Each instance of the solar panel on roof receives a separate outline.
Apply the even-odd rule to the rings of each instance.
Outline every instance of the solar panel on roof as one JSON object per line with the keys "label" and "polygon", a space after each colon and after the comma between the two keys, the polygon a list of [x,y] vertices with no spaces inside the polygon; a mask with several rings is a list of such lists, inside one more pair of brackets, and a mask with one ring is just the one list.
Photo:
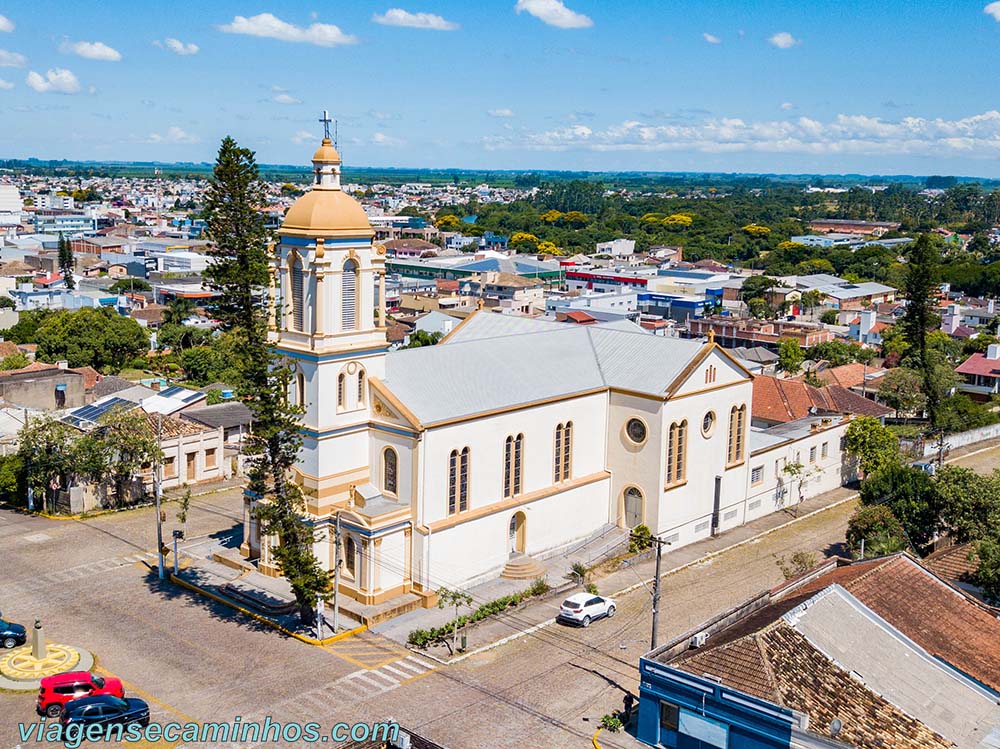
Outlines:
{"label": "solar panel on roof", "polygon": [[186,389],[179,386],[171,386],[166,389],[160,392],[160,395],[164,397],[171,397],[185,390]]}

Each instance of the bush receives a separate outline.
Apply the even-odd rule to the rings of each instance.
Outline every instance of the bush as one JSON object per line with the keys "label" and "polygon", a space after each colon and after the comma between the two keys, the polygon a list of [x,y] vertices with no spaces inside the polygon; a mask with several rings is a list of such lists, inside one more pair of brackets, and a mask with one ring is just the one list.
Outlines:
{"label": "bush", "polygon": [[890,508],[884,505],[874,505],[870,506],[859,506],[849,520],[846,536],[848,546],[857,555],[860,551],[861,543],[864,539],[866,556],[881,556],[905,549],[907,545],[903,527]]}
{"label": "bush", "polygon": [[787,581],[802,574],[812,569],[817,564],[816,555],[810,552],[802,551],[798,551],[791,556],[790,560],[786,560],[784,556],[777,558],[776,563]]}
{"label": "bush", "polygon": [[620,732],[623,728],[623,724],[621,720],[617,715],[611,714],[606,714],[601,719],[600,723],[602,727],[612,733]]}
{"label": "bush", "polygon": [[540,577],[535,579],[526,591],[529,597],[539,596],[548,592],[551,588],[546,581],[544,577]]}
{"label": "bush", "polygon": [[836,324],[838,319],[838,314],[837,310],[830,309],[823,312],[820,317],[820,321],[825,324],[832,325]]}
{"label": "bush", "polygon": [[597,587],[594,583],[588,583],[585,587],[586,592],[592,595],[599,595],[599,591]]}
{"label": "bush", "polygon": [[647,549],[652,546],[652,535],[651,531],[646,525],[640,524],[633,528],[630,535],[629,546],[629,551],[633,553],[639,552]]}

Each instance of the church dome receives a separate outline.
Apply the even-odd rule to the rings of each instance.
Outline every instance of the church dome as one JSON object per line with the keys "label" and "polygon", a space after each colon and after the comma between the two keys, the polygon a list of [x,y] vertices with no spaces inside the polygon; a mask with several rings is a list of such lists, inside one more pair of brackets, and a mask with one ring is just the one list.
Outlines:
{"label": "church dome", "polygon": [[340,178],[341,158],[329,137],[325,137],[312,158],[315,180],[311,190],[296,200],[285,216],[279,233],[283,235],[313,238],[333,237],[369,238],[375,236],[369,221],[360,203],[341,189]]}
{"label": "church dome", "polygon": [[355,199],[341,190],[313,189],[296,200],[287,213],[280,230],[282,234],[297,236],[310,236],[347,235],[359,237],[369,237],[374,235],[369,220],[362,207]]}

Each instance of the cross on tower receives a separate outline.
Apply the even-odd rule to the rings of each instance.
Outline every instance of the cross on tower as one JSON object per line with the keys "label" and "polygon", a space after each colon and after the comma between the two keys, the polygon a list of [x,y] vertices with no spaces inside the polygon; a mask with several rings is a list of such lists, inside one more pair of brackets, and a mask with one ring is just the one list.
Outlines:
{"label": "cross on tower", "polygon": [[323,123],[324,129],[324,135],[325,139],[330,140],[330,124],[334,121],[330,118],[327,110],[323,110],[323,116],[319,120],[319,122]]}

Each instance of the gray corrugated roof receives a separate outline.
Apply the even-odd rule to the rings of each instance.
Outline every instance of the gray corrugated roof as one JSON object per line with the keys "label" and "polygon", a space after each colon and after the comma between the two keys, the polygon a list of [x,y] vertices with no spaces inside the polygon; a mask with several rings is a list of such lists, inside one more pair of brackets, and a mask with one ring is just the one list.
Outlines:
{"label": "gray corrugated roof", "polygon": [[249,425],[252,420],[252,414],[249,408],[241,402],[237,401],[199,407],[182,412],[179,416],[213,427],[231,428],[242,425]]}
{"label": "gray corrugated roof", "polygon": [[442,345],[397,351],[387,354],[386,386],[425,424],[612,386],[660,396],[704,345],[697,341],[656,337],[641,330],[629,331],[597,325],[583,326],[480,312],[468,320]]}
{"label": "gray corrugated roof", "polygon": [[1000,725],[1000,709],[988,691],[970,679],[961,677],[872,611],[839,585],[834,585],[817,595],[804,610],[791,612],[785,617],[812,645],[846,671],[856,673],[867,687],[935,731],[962,747],[985,746],[979,741]]}

